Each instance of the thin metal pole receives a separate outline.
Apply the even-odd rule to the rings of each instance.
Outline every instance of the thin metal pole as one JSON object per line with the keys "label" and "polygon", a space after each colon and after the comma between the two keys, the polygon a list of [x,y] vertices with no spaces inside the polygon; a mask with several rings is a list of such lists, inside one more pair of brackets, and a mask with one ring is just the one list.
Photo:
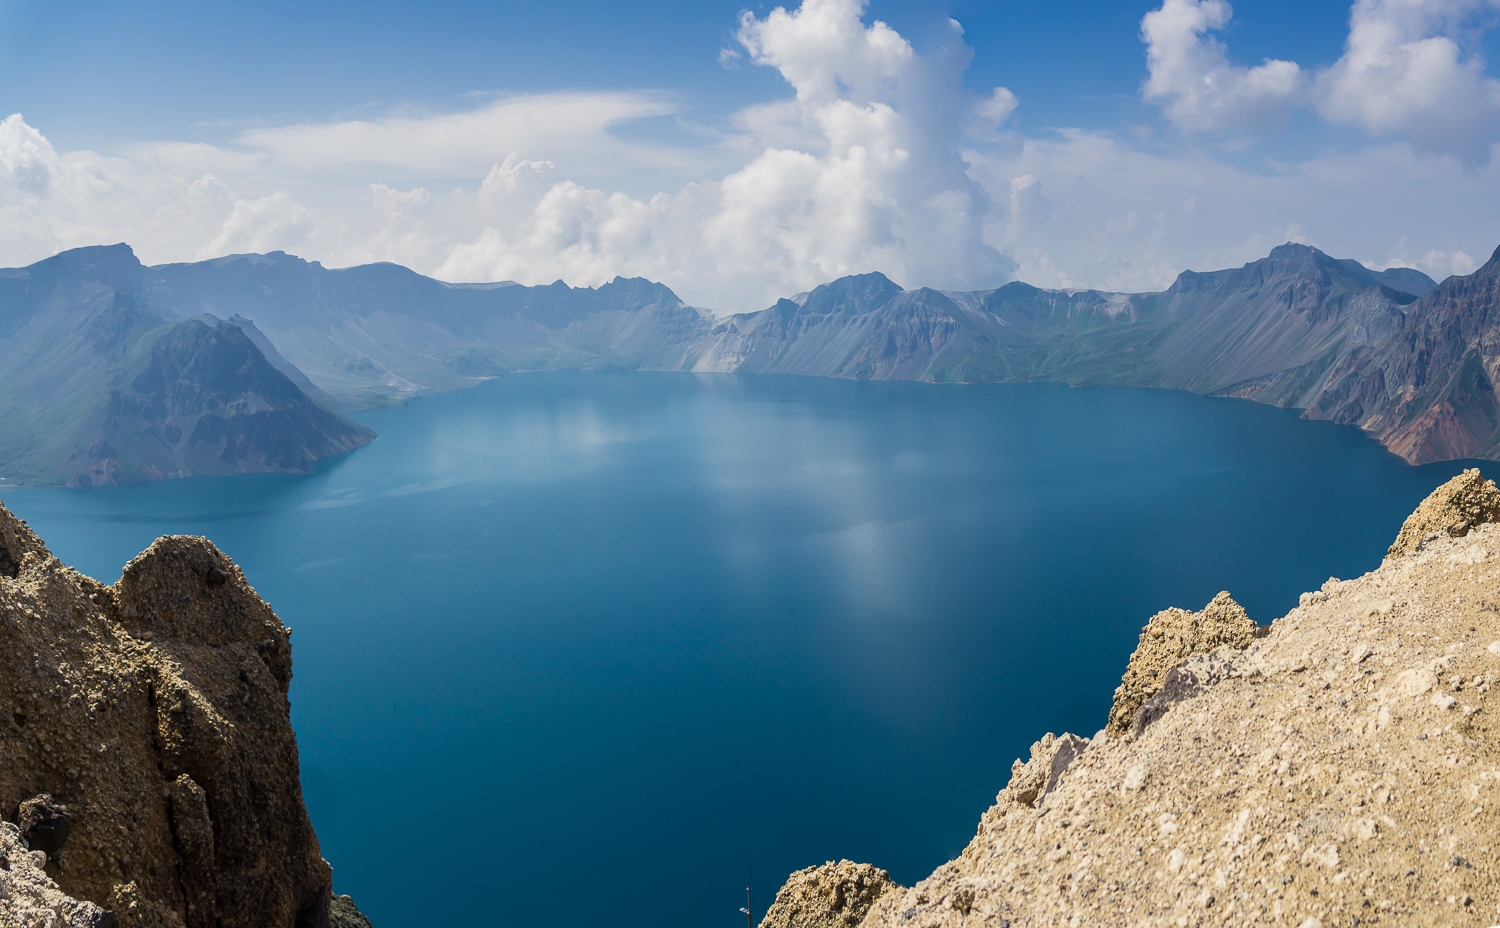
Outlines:
{"label": "thin metal pole", "polygon": [[751,887],[753,884],[753,859],[749,865],[749,870],[747,878],[747,905],[746,909],[747,921],[747,928],[754,928],[753,921],[753,905],[751,899]]}

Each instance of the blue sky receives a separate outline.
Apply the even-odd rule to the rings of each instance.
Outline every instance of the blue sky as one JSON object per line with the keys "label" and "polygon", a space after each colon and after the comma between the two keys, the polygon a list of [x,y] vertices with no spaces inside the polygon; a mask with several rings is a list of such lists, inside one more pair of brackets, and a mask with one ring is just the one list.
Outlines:
{"label": "blue sky", "polygon": [[[787,89],[775,71],[759,68],[724,69],[716,59],[720,48],[731,44],[741,10],[763,12],[776,5],[710,1],[628,4],[563,0],[545,3],[161,3],[135,5],[101,2],[58,4],[31,1],[0,3],[0,83],[7,112],[23,112],[61,147],[99,147],[157,137],[227,142],[243,126],[342,117],[403,106],[454,108],[470,93],[537,92],[559,89],[654,88],[681,93],[694,117],[712,123]],[[1006,85],[1027,102],[1017,115],[1018,127],[1034,129],[1060,125],[1102,128],[1153,121],[1157,114],[1138,100],[1146,63],[1137,34],[1141,17],[1158,3],[872,2],[866,18],[886,21],[919,49],[941,38],[946,20],[958,19],[975,54],[965,82],[974,88]],[[1238,60],[1254,63],[1269,56],[1316,63],[1337,59],[1347,30],[1349,4],[1279,2],[1239,3],[1229,36]]]}
{"label": "blue sky", "polygon": [[[1175,0],[1153,3],[911,3],[814,0],[788,9],[717,2],[492,4],[292,3],[150,4],[0,2],[0,93],[8,120],[0,132],[0,264],[18,265],[72,245],[125,239],[149,262],[277,247],[334,265],[391,259],[442,277],[598,284],[616,273],[660,278],[697,304],[745,310],[843,273],[882,269],[907,286],[990,287],[1016,276],[1041,285],[1145,289],[1164,286],[1178,270],[1240,264],[1291,238],[1374,264],[1409,263],[1437,276],[1471,270],[1497,243],[1491,149],[1500,120],[1500,84],[1488,75],[1494,0],[1360,0],[1360,4]],[[1351,43],[1351,19],[1369,35],[1394,31],[1395,39]]]}

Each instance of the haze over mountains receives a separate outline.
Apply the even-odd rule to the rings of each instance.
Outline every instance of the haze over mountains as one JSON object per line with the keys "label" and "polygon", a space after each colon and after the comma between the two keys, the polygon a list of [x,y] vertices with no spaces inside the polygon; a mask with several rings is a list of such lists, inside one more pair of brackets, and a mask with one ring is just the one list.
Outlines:
{"label": "haze over mountains", "polygon": [[0,270],[0,474],[6,482],[96,484],[245,471],[305,471],[319,458],[354,449],[374,436],[342,415],[518,370],[599,367],[961,382],[1045,381],[1181,389],[1305,409],[1308,416],[1361,426],[1412,463],[1462,457],[1500,457],[1497,328],[1500,262],[1438,284],[1411,268],[1375,271],[1304,245],[1288,244],[1239,269],[1182,273],[1167,291],[1138,294],[1040,289],[1021,283],[966,293],[903,289],[879,273],[845,277],[758,312],[722,317],[687,305],[661,283],[619,278],[598,288],[444,283],[388,263],[333,270],[278,252],[145,268],[126,245],[76,249],[22,269]]}

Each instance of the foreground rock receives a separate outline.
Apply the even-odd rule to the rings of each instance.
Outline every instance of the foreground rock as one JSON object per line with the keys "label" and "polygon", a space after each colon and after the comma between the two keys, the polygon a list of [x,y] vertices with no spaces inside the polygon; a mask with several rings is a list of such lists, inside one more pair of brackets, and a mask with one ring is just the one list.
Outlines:
{"label": "foreground rock", "polygon": [[330,913],[330,928],[372,928],[372,924],[367,917],[360,912],[351,897],[347,895],[334,895],[331,900]]}
{"label": "foreground rock", "polygon": [[1389,548],[1388,557],[1399,557],[1415,552],[1435,534],[1439,536],[1462,537],[1474,526],[1500,520],[1500,490],[1493,480],[1485,480],[1477,468],[1466,470],[1439,487],[1406,519],[1396,539]]}
{"label": "foreground rock", "polygon": [[[1330,926],[1494,925],[1500,922],[1500,737],[1492,689],[1500,680],[1500,525],[1465,525],[1463,537],[1423,528],[1418,545],[1354,581],[1331,580],[1241,651],[1229,645],[1188,657],[1168,672],[1119,738],[1043,737],[1020,763],[962,855],[910,889],[883,895],[861,924],[866,928],[1245,925]],[[1465,496],[1448,484],[1417,512],[1440,515]],[[1459,479],[1473,493],[1491,493],[1474,473]]]}
{"label": "foreground rock", "polygon": [[856,928],[879,899],[888,893],[902,889],[886,872],[869,865],[843,860],[805,869],[792,874],[761,922],[762,928]]}
{"label": "foreground rock", "polygon": [[[304,809],[287,695],[292,672],[289,631],[248,584],[237,567],[204,538],[162,537],[127,566],[119,582],[109,587],[63,566],[25,525],[0,506],[0,815],[13,824],[0,827],[0,925],[54,925],[138,928],[325,928],[329,922],[330,871]],[[51,905],[56,922],[32,915]]]}

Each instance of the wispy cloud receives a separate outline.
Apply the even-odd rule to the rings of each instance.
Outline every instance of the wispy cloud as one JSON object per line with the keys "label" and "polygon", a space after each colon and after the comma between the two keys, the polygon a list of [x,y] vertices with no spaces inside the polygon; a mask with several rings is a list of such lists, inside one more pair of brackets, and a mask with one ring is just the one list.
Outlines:
{"label": "wispy cloud", "polygon": [[693,170],[703,161],[682,146],[656,145],[622,140],[611,130],[644,119],[681,113],[681,104],[668,94],[635,92],[568,92],[506,97],[469,110],[249,130],[238,139],[240,148],[262,155],[270,164],[285,170],[347,175],[351,172],[397,171],[430,177],[466,179],[481,175],[512,152],[523,152],[534,158],[566,158],[573,171],[608,174],[641,167]]}

